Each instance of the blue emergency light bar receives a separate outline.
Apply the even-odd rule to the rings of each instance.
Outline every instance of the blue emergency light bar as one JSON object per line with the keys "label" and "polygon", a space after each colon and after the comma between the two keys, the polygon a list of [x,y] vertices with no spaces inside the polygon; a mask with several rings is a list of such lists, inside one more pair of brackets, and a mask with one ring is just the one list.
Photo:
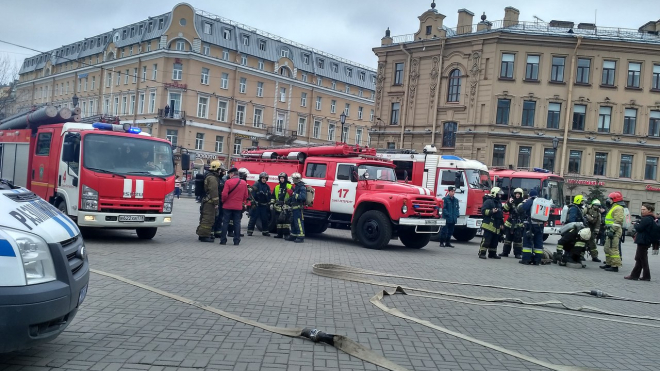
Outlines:
{"label": "blue emergency light bar", "polygon": [[534,167],[536,168],[533,168],[533,171],[536,172],[546,173],[550,173],[550,171],[546,169],[538,168]]}
{"label": "blue emergency light bar", "polygon": [[138,127],[132,127],[127,123],[122,125],[96,122],[91,125],[96,129],[109,131],[124,132],[128,133],[137,134],[141,133],[141,129]]}

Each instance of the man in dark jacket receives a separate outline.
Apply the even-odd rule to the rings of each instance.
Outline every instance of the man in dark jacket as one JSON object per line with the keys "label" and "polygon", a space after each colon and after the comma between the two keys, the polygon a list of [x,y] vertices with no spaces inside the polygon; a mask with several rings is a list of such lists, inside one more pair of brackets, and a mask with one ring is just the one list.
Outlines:
{"label": "man in dark jacket", "polygon": [[493,187],[489,194],[485,195],[482,207],[482,213],[484,217],[482,223],[482,228],[484,233],[479,250],[479,258],[483,259],[487,259],[486,252],[488,252],[488,258],[495,259],[501,259],[501,257],[497,255],[497,247],[499,240],[499,234],[500,234],[504,224],[502,207],[499,196],[502,193],[500,187]]}
{"label": "man in dark jacket", "polygon": [[262,236],[271,236],[268,230],[269,226],[269,223],[271,192],[269,185],[267,184],[269,176],[265,171],[259,174],[259,179],[252,187],[251,193],[252,207],[253,211],[251,213],[247,229],[247,235],[252,236],[257,219],[260,219],[262,224]]}
{"label": "man in dark jacket", "polygon": [[[222,202],[220,199],[218,211],[219,211],[215,219],[214,228],[213,226],[214,234],[215,238],[220,238],[221,233],[222,229],[223,213],[223,207]],[[223,191],[226,178],[226,169],[224,165],[221,165],[218,175],[218,195],[221,196]]]}
{"label": "man in dark jacket", "polygon": [[583,268],[587,267],[581,263],[581,254],[585,251],[587,243],[591,238],[591,230],[587,227],[576,225],[563,232],[559,241],[558,244],[563,247],[563,255],[557,259],[556,263],[557,263],[561,266],[566,266],[566,263],[581,264]]}
{"label": "man in dark jacket", "polygon": [[302,178],[301,174],[296,172],[292,174],[292,180],[294,184],[293,188],[286,191],[289,195],[288,203],[292,211],[291,231],[289,240],[298,243],[303,243],[305,238],[304,225],[304,219],[303,210],[307,196],[306,185],[302,182]]}
{"label": "man in dark jacket", "polygon": [[511,252],[512,246],[515,258],[520,259],[522,255],[522,238],[524,226],[523,219],[519,213],[518,207],[523,201],[523,188],[516,188],[514,191],[514,197],[509,199],[502,209],[510,214],[504,226],[504,234],[505,238],[503,247],[503,251],[499,256],[504,257],[508,257]]}
{"label": "man in dark jacket", "polygon": [[524,232],[523,243],[522,258],[518,263],[529,265],[540,265],[544,256],[543,239],[544,223],[532,219],[532,207],[534,202],[538,195],[537,189],[532,189],[529,193],[529,198],[519,206],[520,213],[524,216],[525,234]]}
{"label": "man in dark jacket", "polygon": [[628,280],[637,280],[650,281],[650,271],[648,259],[648,248],[657,241],[656,229],[659,228],[655,223],[656,223],[654,215],[654,206],[651,204],[643,204],[641,208],[641,214],[642,218],[634,226],[636,232],[635,239],[637,246],[635,257],[636,264],[630,274],[630,275],[623,277]]}
{"label": "man in dark jacket", "polygon": [[440,238],[440,247],[455,247],[449,243],[454,230],[455,225],[460,214],[459,202],[455,195],[455,187],[449,185],[447,195],[443,199],[442,218],[445,219],[446,223],[444,227],[442,227]]}

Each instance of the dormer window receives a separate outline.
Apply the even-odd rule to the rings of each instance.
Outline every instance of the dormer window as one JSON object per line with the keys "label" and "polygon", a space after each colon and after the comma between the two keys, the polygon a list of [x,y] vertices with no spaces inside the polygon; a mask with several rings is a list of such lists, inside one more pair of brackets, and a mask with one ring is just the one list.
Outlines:
{"label": "dormer window", "polygon": [[290,50],[282,48],[284,49],[281,49],[281,53],[280,54],[282,58],[289,58],[289,51]]}
{"label": "dormer window", "polygon": [[224,29],[223,32],[223,39],[227,40],[231,40],[231,30],[228,29]]}
{"label": "dormer window", "polygon": [[140,26],[139,24],[139,29],[138,34],[141,35],[142,35],[144,29],[144,25],[142,23]]}
{"label": "dormer window", "polygon": [[149,21],[148,25],[147,32],[152,32],[153,30],[153,21]]}
{"label": "dormer window", "polygon": [[242,41],[244,46],[249,46],[250,44],[250,40],[248,35],[243,35],[242,37]]}
{"label": "dormer window", "polygon": [[324,69],[324,64],[325,66],[324,59],[318,59],[317,64],[318,68],[323,69]]}
{"label": "dormer window", "polygon": [[161,30],[163,29],[164,25],[164,19],[162,18],[160,19],[159,20],[158,29]]}
{"label": "dormer window", "polygon": [[353,73],[353,72],[352,68],[346,68],[346,75],[350,78],[352,77]]}
{"label": "dormer window", "polygon": [[131,38],[135,36],[135,28],[133,27],[131,27],[130,32],[130,36]]}
{"label": "dormer window", "polygon": [[362,71],[360,72],[359,73],[359,78],[361,81],[365,81],[366,75],[366,73]]}
{"label": "dormer window", "polygon": [[310,61],[310,57],[309,54],[304,54],[303,57],[303,63],[308,65]]}
{"label": "dormer window", "polygon": [[212,31],[213,27],[212,23],[208,22],[204,22],[203,29],[203,33],[205,34],[212,35]]}
{"label": "dormer window", "polygon": [[375,84],[376,80],[376,76],[375,75],[371,75],[371,83],[374,84]]}
{"label": "dormer window", "polygon": [[336,63],[332,63],[332,68],[331,66],[332,72],[337,73],[338,73],[338,64]]}
{"label": "dormer window", "polygon": [[127,37],[127,30],[123,30],[122,35],[122,40],[126,39]]}

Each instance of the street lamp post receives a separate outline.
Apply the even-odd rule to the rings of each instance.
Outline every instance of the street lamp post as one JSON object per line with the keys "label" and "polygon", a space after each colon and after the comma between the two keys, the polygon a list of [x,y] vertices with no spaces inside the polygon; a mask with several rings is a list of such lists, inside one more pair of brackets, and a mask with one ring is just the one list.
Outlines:
{"label": "street lamp post", "polygon": [[79,100],[79,99],[75,93],[73,97],[72,96],[72,100],[73,106],[74,108],[78,106]]}
{"label": "street lamp post", "polygon": [[345,142],[344,137],[344,125],[346,120],[346,116],[345,112],[342,112],[340,116],[341,128],[341,142],[343,143]]}
{"label": "street lamp post", "polygon": [[553,151],[553,157],[554,155],[553,161],[553,165],[552,170],[553,174],[555,169],[556,163],[557,153],[556,153],[559,143],[559,139],[556,137],[554,137],[552,141]]}

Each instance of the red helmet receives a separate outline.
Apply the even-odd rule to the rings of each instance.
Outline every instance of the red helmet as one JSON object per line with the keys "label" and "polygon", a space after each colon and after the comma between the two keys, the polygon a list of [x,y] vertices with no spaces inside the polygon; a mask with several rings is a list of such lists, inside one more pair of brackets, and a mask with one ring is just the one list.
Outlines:
{"label": "red helmet", "polygon": [[612,201],[614,203],[618,202],[623,201],[623,197],[621,193],[617,191],[610,193],[608,196]]}

